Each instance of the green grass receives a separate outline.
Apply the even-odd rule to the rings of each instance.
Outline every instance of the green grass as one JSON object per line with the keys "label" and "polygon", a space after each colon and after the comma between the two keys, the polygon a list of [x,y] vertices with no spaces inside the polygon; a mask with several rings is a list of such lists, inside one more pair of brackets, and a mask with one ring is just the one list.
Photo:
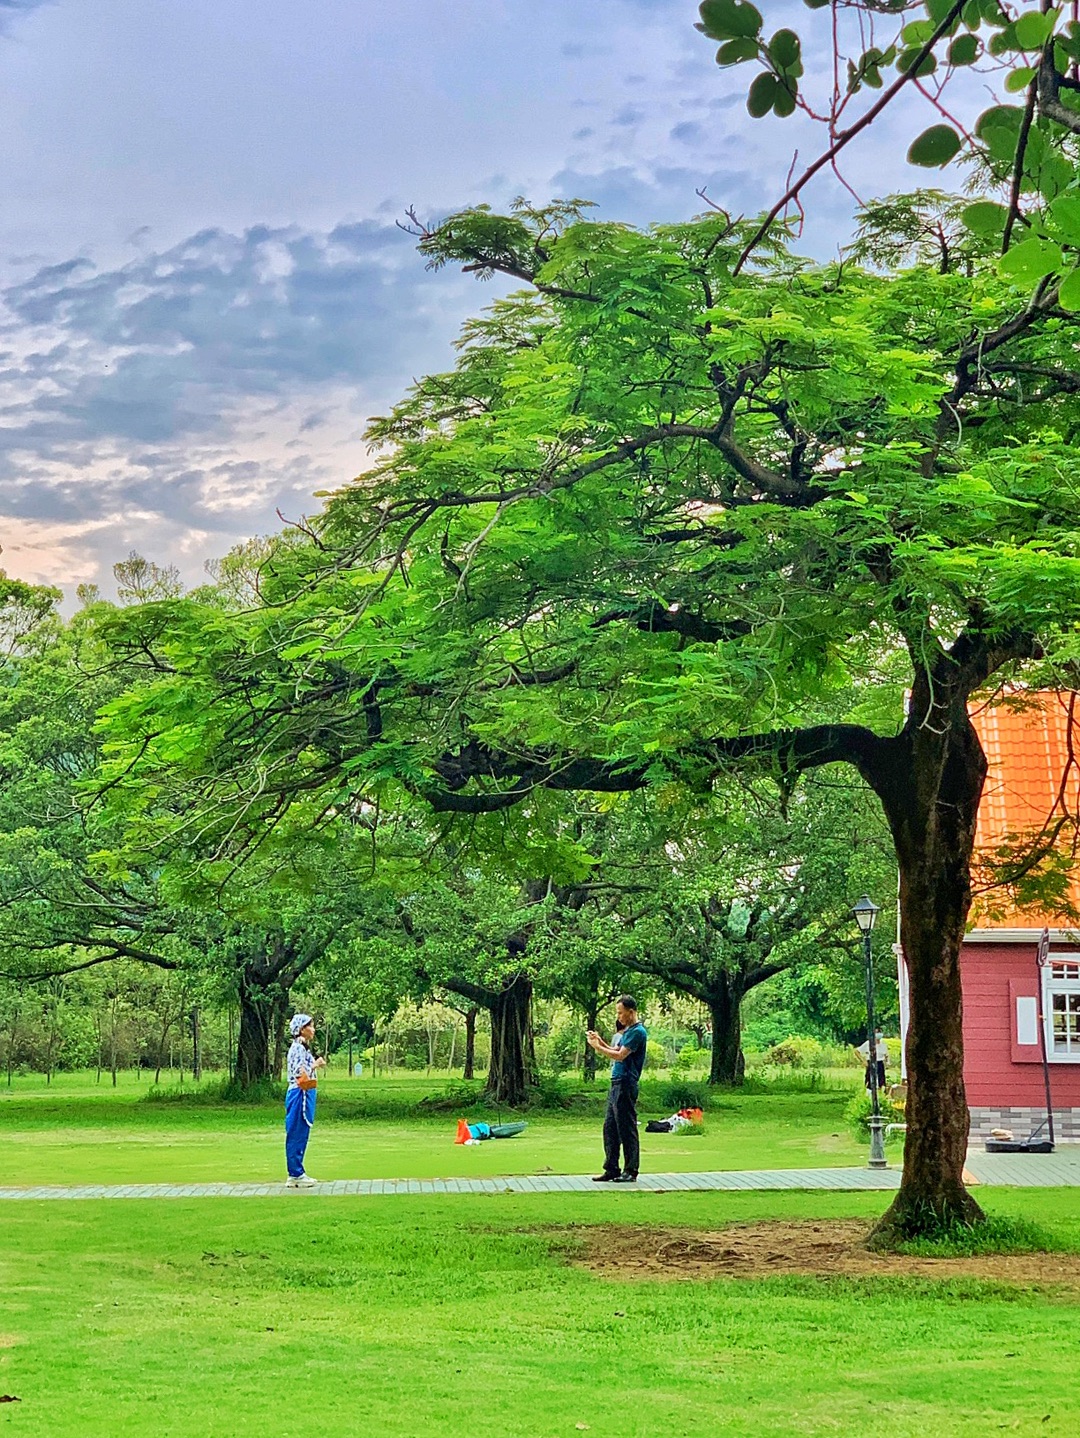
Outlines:
{"label": "green grass", "polygon": [[[568,1238],[546,1226],[608,1222],[698,1225],[767,1217],[874,1217],[884,1205],[880,1194],[587,1195],[365,1199],[307,1199],[7,1204],[0,1262],[0,1390],[23,1401],[0,1406],[0,1433],[69,1438],[244,1438],[303,1431],[329,1438],[473,1438],[573,1438],[583,1428],[640,1438],[749,1438],[753,1435],[816,1438],[873,1428],[896,1438],[983,1438],[1000,1430],[1046,1438],[1074,1433],[1080,1309],[1072,1298],[964,1280],[620,1282],[568,1267],[560,1253]],[[1080,1245],[1080,1192],[982,1193],[993,1214],[1042,1223],[1064,1244]]]}
{"label": "green grass", "polygon": [[[6,1152],[4,1182],[18,1185],[145,1182],[268,1181],[283,1177],[283,1118],[280,1104],[230,1106],[218,1102],[146,1103],[146,1085],[131,1080],[115,1090],[83,1076],[63,1075],[51,1089],[20,1081],[12,1092],[0,1091],[0,1137]],[[449,1177],[588,1172],[600,1167],[601,1105],[607,1088],[600,1085],[588,1113],[541,1112],[530,1116],[527,1132],[519,1138],[463,1148],[454,1144],[456,1113],[421,1119],[404,1115],[432,1086],[422,1079],[351,1082],[341,1077],[320,1090],[318,1114],[308,1156],[311,1171],[319,1178]],[[704,1136],[642,1134],[643,1167],[654,1172],[845,1166],[865,1163],[865,1153],[844,1126],[845,1091],[798,1094],[724,1095],[712,1103]],[[390,1105],[390,1118],[354,1118],[360,1097],[377,1109]],[[470,1108],[467,1117],[496,1119],[497,1113]],[[661,1111],[645,1103],[640,1106],[643,1118]]]}
{"label": "green grass", "polygon": [[895,1251],[904,1255],[922,1257],[964,1257],[985,1254],[1025,1254],[1054,1252],[1062,1246],[1058,1235],[1029,1219],[998,1215],[991,1215],[977,1225],[958,1223],[942,1231],[936,1236],[905,1240],[895,1243]]}

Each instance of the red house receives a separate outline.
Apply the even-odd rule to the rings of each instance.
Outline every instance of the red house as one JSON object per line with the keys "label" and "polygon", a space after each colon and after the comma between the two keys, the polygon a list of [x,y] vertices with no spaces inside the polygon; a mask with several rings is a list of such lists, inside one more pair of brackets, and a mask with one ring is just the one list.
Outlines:
{"label": "red house", "polygon": [[[1021,908],[999,888],[977,896],[961,956],[966,1089],[973,1139],[986,1138],[994,1127],[1013,1130],[1017,1139],[1026,1138],[1046,1117],[1045,1073],[1049,1074],[1057,1142],[1080,1142],[1080,933],[1061,918],[1062,908],[1080,911],[1080,864],[1070,866],[1068,853],[1062,853],[1064,904],[1049,901]],[[972,716],[990,765],[978,820],[977,849],[984,858],[1017,838],[1043,831],[1063,818],[1062,842],[1072,841],[1080,791],[1080,709],[1075,694],[1048,692],[1013,697],[992,707],[973,707]],[[906,975],[900,938],[899,957],[902,1027],[906,1037]],[[1039,941],[1044,929],[1049,931],[1049,950],[1040,963]]]}

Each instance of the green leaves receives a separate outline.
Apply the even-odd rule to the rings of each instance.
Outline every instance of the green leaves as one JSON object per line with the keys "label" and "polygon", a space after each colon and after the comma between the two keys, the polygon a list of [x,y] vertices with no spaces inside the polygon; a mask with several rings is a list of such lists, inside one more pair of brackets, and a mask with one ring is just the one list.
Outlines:
{"label": "green leaves", "polygon": [[1024,111],[1018,106],[996,105],[983,112],[976,121],[975,134],[983,143],[992,158],[1006,164],[1011,163],[1015,156]]}
{"label": "green leaves", "polygon": [[939,124],[929,128],[916,138],[908,150],[907,158],[909,163],[924,167],[942,167],[949,163],[959,152],[962,147],[962,139],[951,126]]}
{"label": "green leaves", "polygon": [[1030,51],[1041,50],[1053,32],[1060,12],[1052,10],[1044,12],[1037,10],[1030,10],[1021,15],[1016,21],[1013,28],[1017,45],[1021,50]]}
{"label": "green leaves", "polygon": [[747,110],[753,118],[761,118],[772,111],[782,118],[792,114],[796,106],[795,97],[788,85],[771,72],[764,72],[755,78],[750,87],[747,100]]}
{"label": "green leaves", "polygon": [[801,44],[798,36],[788,28],[777,32],[772,38],[767,48],[768,57],[779,75],[792,78],[802,77],[803,67],[801,53]]}
{"label": "green leaves", "polygon": [[1049,209],[1055,228],[1065,242],[1080,247],[1080,193],[1073,192],[1058,196],[1051,202]]}
{"label": "green leaves", "polygon": [[1071,312],[1080,312],[1080,269],[1074,269],[1063,281],[1059,290],[1059,302],[1063,308]]}
{"label": "green leaves", "polygon": [[741,38],[754,38],[761,32],[762,14],[747,0],[704,0],[699,7],[702,31],[710,38],[723,41]]}
{"label": "green leaves", "polygon": [[758,39],[746,37],[731,40],[720,46],[716,55],[716,63],[723,67],[731,66],[757,57],[760,52]]}
{"label": "green leaves", "polygon": [[933,51],[923,54],[921,45],[908,47],[900,53],[896,63],[898,70],[903,74],[911,73],[915,78],[922,78],[934,72],[937,67],[937,60]]}
{"label": "green leaves", "polygon": [[1002,273],[1026,285],[1031,285],[1061,269],[1062,257],[1060,246],[1047,240],[1032,237],[1011,248],[1001,259],[1000,266]]}
{"label": "green leaves", "polygon": [[1034,67],[1019,67],[1008,75],[1005,80],[1004,87],[1007,93],[1019,93],[1027,90],[1037,72]]}
{"label": "green leaves", "polygon": [[998,239],[1003,234],[1008,212],[1005,206],[991,201],[979,201],[967,206],[962,213],[962,222],[971,233],[981,238]]}
{"label": "green leaves", "polygon": [[729,67],[760,58],[769,68],[750,84],[746,106],[752,117],[760,118],[771,112],[783,117],[794,112],[799,79],[803,73],[801,43],[797,34],[788,28],[777,31],[766,45],[761,38],[762,15],[748,0],[705,0],[700,9],[702,19],[699,27],[706,35],[723,41],[716,53],[716,63],[722,67]]}
{"label": "green leaves", "polygon": [[978,57],[981,49],[980,40],[973,34],[967,33],[959,36],[951,42],[948,52],[948,63],[953,66],[961,67],[973,64]]}
{"label": "green leaves", "polygon": [[849,93],[856,93],[863,84],[878,90],[883,86],[882,68],[892,65],[896,58],[895,46],[883,51],[876,47],[870,47],[860,57],[857,63],[849,61],[847,71]]}
{"label": "green leaves", "polygon": [[[942,76],[935,93],[941,95],[959,71],[976,66],[989,55],[999,61],[995,85],[1007,95],[1032,94],[1038,72],[1034,57],[1050,49],[1058,74],[1064,77],[1080,62],[1080,21],[1065,21],[1063,6],[1047,9],[1035,4],[1017,14],[996,0],[925,0],[914,6],[910,0],[859,0],[857,7],[896,16],[895,29],[877,46],[851,51],[842,37],[838,57],[846,72],[845,95],[854,96],[864,88],[883,90],[888,72],[914,80]],[[755,61],[772,79],[756,75],[748,87],[747,108],[751,116],[790,115],[799,105],[822,124],[829,120],[831,138],[839,132],[843,96],[832,102],[825,94],[801,96],[805,64],[801,35],[784,27],[765,41],[761,11],[747,0],[703,0],[699,30],[723,42],[716,54],[717,64],[729,66]],[[1018,106],[993,105],[974,124],[951,99],[944,100],[959,120],[937,124],[914,138],[907,153],[910,164],[941,169],[964,152],[985,168],[983,189],[1006,180],[1005,168],[1014,164],[1023,112]],[[1069,187],[1075,161],[1062,145],[1065,131],[1080,131],[1080,99],[1067,79],[1057,99],[1059,108],[1051,119],[1043,96],[1025,130],[1025,160],[1020,181],[1020,196],[1037,195],[1048,201]],[[831,0],[804,0],[810,10],[824,9]],[[960,88],[959,107],[967,106],[972,90]],[[978,134],[979,146],[966,144],[969,132]],[[1064,111],[1076,112],[1075,127]],[[827,88],[826,74],[815,77]]]}

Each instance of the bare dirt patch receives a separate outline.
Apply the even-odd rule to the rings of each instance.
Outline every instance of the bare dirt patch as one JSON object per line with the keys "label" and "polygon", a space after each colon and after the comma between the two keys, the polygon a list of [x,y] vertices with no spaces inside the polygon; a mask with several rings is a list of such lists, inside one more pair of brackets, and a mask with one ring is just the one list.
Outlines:
{"label": "bare dirt patch", "polygon": [[599,1275],[627,1279],[697,1280],[725,1277],[757,1278],[775,1275],[801,1275],[833,1278],[837,1277],[965,1278],[1027,1286],[1052,1286],[1080,1292],[1080,1254],[1058,1253],[932,1258],[873,1253],[864,1246],[871,1225],[860,1220],[736,1223],[716,1230],[618,1226],[587,1227],[574,1234],[578,1241],[570,1261]]}

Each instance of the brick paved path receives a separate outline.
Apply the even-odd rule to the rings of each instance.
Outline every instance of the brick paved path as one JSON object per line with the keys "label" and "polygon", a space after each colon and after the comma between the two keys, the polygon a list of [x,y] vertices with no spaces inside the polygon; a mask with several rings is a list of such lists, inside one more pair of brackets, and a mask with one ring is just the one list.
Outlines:
{"label": "brick paved path", "polygon": [[[0,1186],[0,1200],[59,1200],[145,1198],[162,1199],[231,1197],[235,1198],[337,1196],[611,1192],[609,1186],[594,1184],[589,1175],[567,1176],[542,1175],[494,1178],[334,1180],[308,1190],[287,1190],[283,1183],[164,1184],[17,1188]],[[642,1175],[637,1184],[620,1191],[672,1192],[677,1191],[757,1191],[782,1190],[891,1191],[899,1186],[899,1169],[831,1168]],[[991,1155],[973,1152],[968,1157],[969,1176],[981,1184],[1025,1187],[1080,1186],[1080,1147],[1051,1155]]]}

